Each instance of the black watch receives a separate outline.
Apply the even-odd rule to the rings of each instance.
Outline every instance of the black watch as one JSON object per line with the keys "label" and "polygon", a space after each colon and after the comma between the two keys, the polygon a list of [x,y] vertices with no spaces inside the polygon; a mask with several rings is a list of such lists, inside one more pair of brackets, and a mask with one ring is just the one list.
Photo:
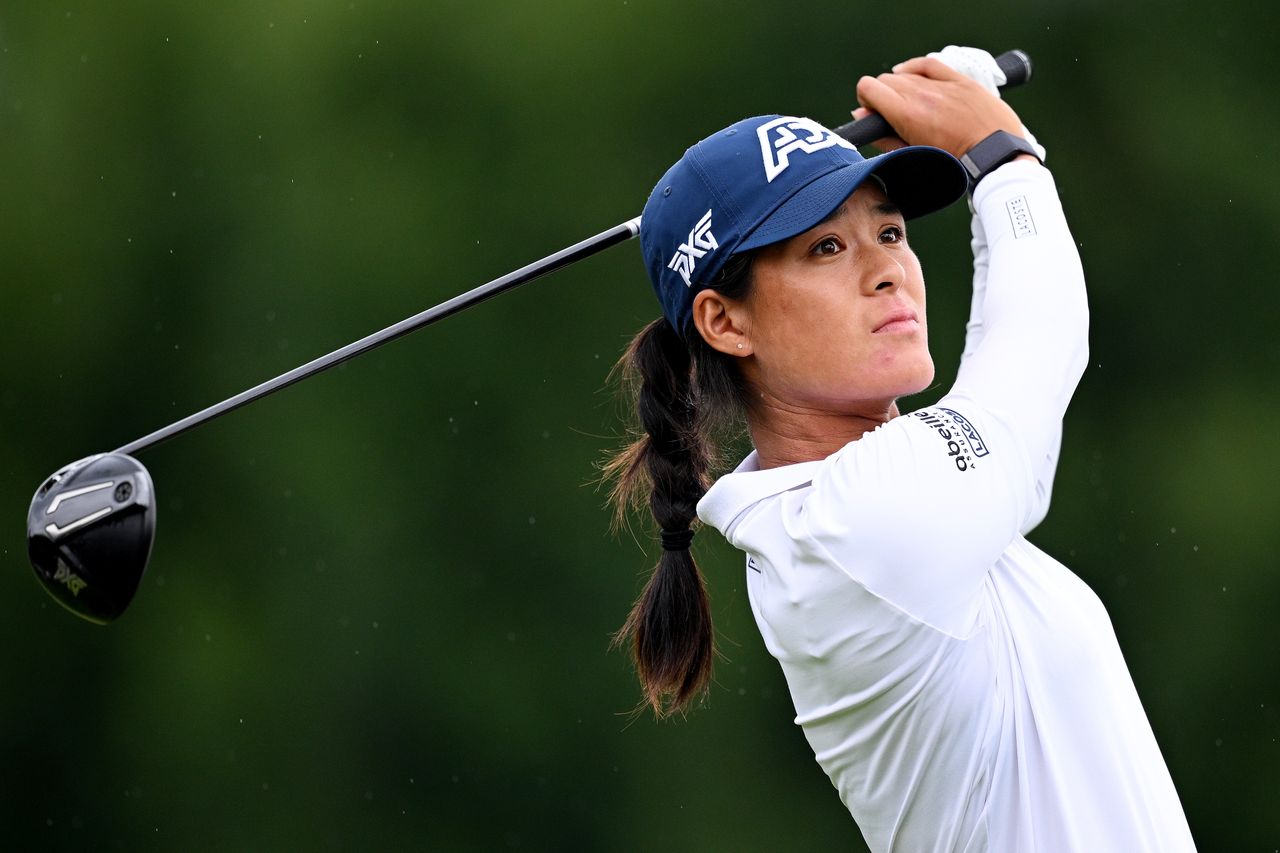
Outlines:
{"label": "black watch", "polygon": [[969,175],[969,192],[973,192],[979,182],[987,175],[1001,165],[1023,153],[1029,154],[1041,160],[1040,156],[1035,149],[1027,140],[1003,130],[997,130],[972,147],[959,158]]}

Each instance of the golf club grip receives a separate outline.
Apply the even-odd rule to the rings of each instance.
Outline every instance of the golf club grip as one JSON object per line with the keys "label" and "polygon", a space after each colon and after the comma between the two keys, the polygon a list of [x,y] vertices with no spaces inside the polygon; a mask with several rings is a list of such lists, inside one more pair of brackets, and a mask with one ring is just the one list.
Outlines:
{"label": "golf club grip", "polygon": [[[833,131],[857,147],[872,143],[878,139],[895,135],[895,131],[883,117],[877,114],[873,114],[861,119],[836,127]],[[999,88],[1003,90],[1022,85],[1030,80],[1032,73],[1032,64],[1029,56],[1023,51],[1015,49],[1006,52],[994,58],[1006,77],[1006,83]]]}

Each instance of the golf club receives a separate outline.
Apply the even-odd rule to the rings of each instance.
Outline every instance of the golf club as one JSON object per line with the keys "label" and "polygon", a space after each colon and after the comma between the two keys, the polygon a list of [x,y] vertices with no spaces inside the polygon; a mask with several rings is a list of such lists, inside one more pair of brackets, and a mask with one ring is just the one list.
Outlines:
{"label": "golf club", "polygon": [[[85,457],[58,470],[37,488],[27,518],[28,555],[39,582],[55,600],[79,617],[104,625],[120,616],[134,597],[146,567],[154,538],[156,505],[152,481],[147,471],[132,455],[138,452],[453,314],[639,235],[641,218],[636,217],[340,348],[107,453]],[[837,133],[857,147],[894,133],[878,114],[835,128]],[[996,58],[1007,79],[1005,89],[1029,81],[1032,69],[1028,55],[1015,49]]]}

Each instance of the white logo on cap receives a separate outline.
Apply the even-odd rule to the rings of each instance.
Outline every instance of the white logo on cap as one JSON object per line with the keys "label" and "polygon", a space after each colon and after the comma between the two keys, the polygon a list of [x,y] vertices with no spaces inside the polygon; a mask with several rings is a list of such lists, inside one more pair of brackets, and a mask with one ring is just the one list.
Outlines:
{"label": "white logo on cap", "polygon": [[686,242],[680,244],[669,264],[668,268],[678,273],[684,281],[687,287],[691,285],[691,277],[697,260],[718,247],[718,242],[710,230],[712,211],[708,210],[698,221],[690,231]]}
{"label": "white logo on cap", "polygon": [[781,117],[763,124],[757,129],[767,181],[770,182],[789,166],[789,155],[794,152],[811,153],[835,146],[840,146],[856,150],[852,144],[811,119],[792,117]]}

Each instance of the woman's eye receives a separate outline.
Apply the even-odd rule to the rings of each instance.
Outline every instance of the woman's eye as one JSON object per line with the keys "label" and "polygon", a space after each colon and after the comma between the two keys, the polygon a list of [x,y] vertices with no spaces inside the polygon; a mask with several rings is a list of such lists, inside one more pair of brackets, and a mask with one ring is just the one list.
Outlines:
{"label": "woman's eye", "polygon": [[840,249],[840,243],[834,238],[829,237],[822,240],[814,246],[812,253],[816,255],[831,255],[837,253]]}
{"label": "woman's eye", "polygon": [[895,226],[890,226],[880,233],[882,242],[895,243],[902,242],[905,238],[905,234],[902,228]]}

